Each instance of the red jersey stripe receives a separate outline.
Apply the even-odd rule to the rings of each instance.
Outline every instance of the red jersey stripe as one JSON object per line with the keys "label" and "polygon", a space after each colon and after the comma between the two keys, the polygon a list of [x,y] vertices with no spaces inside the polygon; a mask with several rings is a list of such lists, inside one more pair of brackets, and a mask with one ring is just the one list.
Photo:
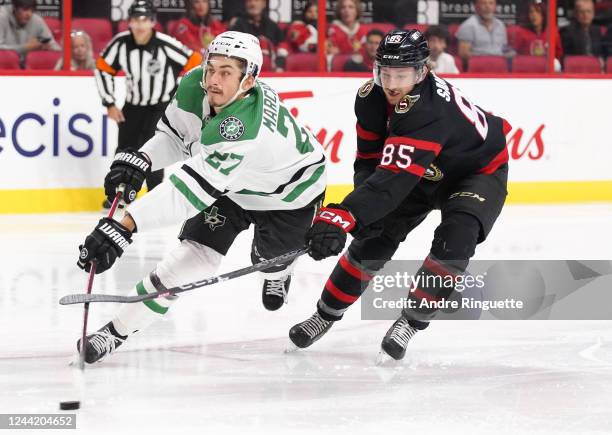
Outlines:
{"label": "red jersey stripe", "polygon": [[414,146],[416,148],[422,150],[430,151],[434,152],[436,156],[441,152],[442,145],[438,143],[422,140],[415,139],[407,137],[396,136],[387,138],[385,144],[392,144],[397,145],[402,144]]}
{"label": "red jersey stripe", "polygon": [[351,304],[357,301],[358,297],[349,295],[336,287],[329,278],[325,285],[325,289],[331,293],[335,298],[342,302]]}
{"label": "red jersey stripe", "polygon": [[362,139],[370,141],[373,141],[381,139],[381,136],[373,132],[366,130],[360,126],[361,125],[357,122],[356,124],[357,136]]}
{"label": "red jersey stripe", "polygon": [[403,170],[410,173],[418,177],[422,177],[427,170],[423,167],[416,164],[412,164],[406,168],[400,168],[393,164],[388,165],[378,165],[380,168],[388,170],[395,173],[398,173]]}
{"label": "red jersey stripe", "polygon": [[508,162],[509,158],[508,150],[505,146],[504,149],[496,156],[495,156],[491,162],[479,171],[479,173],[489,175],[493,173],[502,165]]}

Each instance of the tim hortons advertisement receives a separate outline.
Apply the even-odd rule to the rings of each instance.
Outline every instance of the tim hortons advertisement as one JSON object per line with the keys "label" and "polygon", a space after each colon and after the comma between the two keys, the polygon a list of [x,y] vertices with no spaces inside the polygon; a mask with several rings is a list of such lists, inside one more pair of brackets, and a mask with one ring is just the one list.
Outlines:
{"label": "tim hortons advertisement", "polygon": [[[117,129],[113,121],[108,119],[98,97],[93,77],[4,77],[0,82],[0,183],[0,189],[100,188],[116,145]],[[451,79],[451,84],[461,89],[466,97],[486,110],[505,117],[513,127],[506,138],[511,158],[510,181],[587,181],[611,179],[609,164],[612,158],[612,145],[608,129],[608,112],[604,107],[612,98],[612,88],[607,80],[535,79]],[[312,130],[326,150],[329,162],[329,184],[350,184],[352,180],[352,165],[355,154],[355,121],[353,106],[356,92],[368,78],[263,78],[266,82],[276,89],[290,112]],[[115,87],[120,94],[125,84],[120,78]],[[601,110],[594,110],[593,106],[601,103]]]}

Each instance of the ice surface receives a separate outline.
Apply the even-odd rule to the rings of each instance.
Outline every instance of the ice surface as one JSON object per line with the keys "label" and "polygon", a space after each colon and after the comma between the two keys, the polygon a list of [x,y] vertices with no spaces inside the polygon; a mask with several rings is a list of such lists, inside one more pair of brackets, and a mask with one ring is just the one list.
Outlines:
{"label": "ice surface", "polygon": [[[75,267],[78,245],[100,217],[92,214],[0,216],[1,265],[0,276],[0,413],[59,413],[59,401],[82,400],[77,416],[77,433],[184,434],[258,433],[265,434],[390,433],[517,434],[612,433],[612,322],[492,322],[440,322],[414,337],[406,361],[382,367],[375,366],[380,341],[391,322],[362,321],[357,305],[321,340],[307,350],[285,354],[288,329],[314,312],[315,303],[335,260],[316,263],[308,258],[300,259],[291,288],[289,304],[277,312],[266,312],[260,302],[260,279],[252,275],[183,295],[162,321],[130,339],[117,354],[100,364],[88,366],[84,373],[69,366],[82,323],[82,306],[61,307],[57,302],[63,294],[83,292],[87,275]],[[478,249],[478,259],[612,259],[612,205],[575,206],[507,206],[488,241]],[[175,242],[176,227],[152,234],[139,234],[114,269],[95,278],[94,292],[125,291],[149,271]],[[397,259],[419,259],[425,257],[439,216],[432,216],[401,246]],[[222,266],[224,272],[249,264],[250,232],[239,237]],[[116,304],[94,304],[90,311],[90,330],[98,328],[112,317]]]}

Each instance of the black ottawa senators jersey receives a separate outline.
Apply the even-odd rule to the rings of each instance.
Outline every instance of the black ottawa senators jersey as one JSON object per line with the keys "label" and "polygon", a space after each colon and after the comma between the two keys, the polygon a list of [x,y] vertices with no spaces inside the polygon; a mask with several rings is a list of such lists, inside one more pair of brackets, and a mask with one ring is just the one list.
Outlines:
{"label": "black ottawa senators jersey", "polygon": [[349,208],[360,225],[368,225],[391,213],[414,190],[426,195],[436,190],[440,183],[453,183],[469,175],[479,173],[490,174],[508,161],[505,136],[512,128],[504,119],[487,113],[464,96],[461,91],[433,73],[430,74],[395,106],[388,104],[382,88],[369,81],[360,88],[356,97],[355,108],[357,119],[357,154],[354,166],[355,190],[344,199],[343,204]]}

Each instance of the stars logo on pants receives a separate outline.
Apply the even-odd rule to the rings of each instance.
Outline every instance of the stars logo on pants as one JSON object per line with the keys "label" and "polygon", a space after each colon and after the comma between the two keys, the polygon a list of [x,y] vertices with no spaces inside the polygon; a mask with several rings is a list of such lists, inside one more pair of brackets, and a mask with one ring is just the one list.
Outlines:
{"label": "stars logo on pants", "polygon": [[218,227],[225,225],[226,217],[218,213],[218,209],[216,206],[212,206],[209,212],[204,211],[205,218],[204,222],[208,224],[212,232]]}

